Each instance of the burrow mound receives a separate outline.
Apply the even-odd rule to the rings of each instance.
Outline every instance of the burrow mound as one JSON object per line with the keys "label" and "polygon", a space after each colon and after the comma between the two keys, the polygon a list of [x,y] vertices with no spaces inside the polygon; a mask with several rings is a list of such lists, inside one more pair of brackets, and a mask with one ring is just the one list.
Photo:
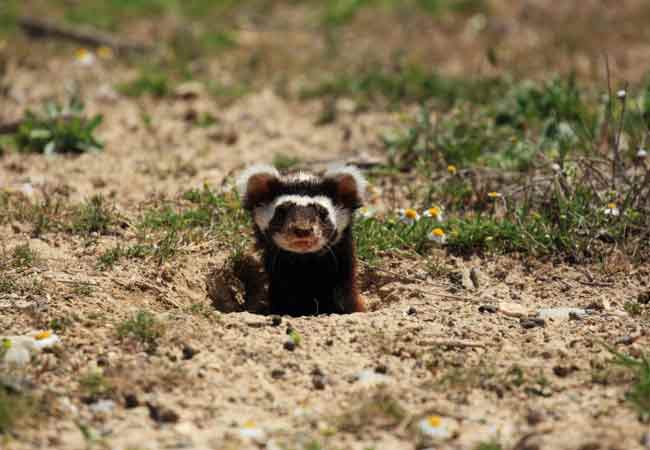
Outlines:
{"label": "burrow mound", "polygon": [[207,295],[216,310],[227,313],[246,311],[258,314],[268,314],[269,310],[268,299],[268,280],[262,262],[257,255],[237,255],[229,258],[220,266],[216,267],[209,272],[206,279],[206,285]]}
{"label": "burrow mound", "polygon": [[[269,314],[269,307],[268,296],[269,282],[260,257],[255,254],[244,254],[230,257],[221,265],[214,268],[207,273],[206,284],[207,295],[215,309],[224,313],[241,312],[247,312],[265,315]],[[397,275],[385,273],[369,267],[361,267],[357,276],[357,282],[369,312],[380,309],[395,301],[398,297],[391,291],[384,292],[381,288],[400,279]]]}

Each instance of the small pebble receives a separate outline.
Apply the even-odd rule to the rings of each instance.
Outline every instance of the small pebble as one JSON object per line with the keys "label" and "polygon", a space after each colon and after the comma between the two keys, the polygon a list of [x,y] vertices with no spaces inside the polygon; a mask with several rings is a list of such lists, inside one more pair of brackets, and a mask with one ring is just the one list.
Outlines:
{"label": "small pebble", "polygon": [[90,405],[90,409],[93,413],[100,414],[105,414],[109,413],[113,410],[115,406],[115,401],[103,399],[91,404]]}
{"label": "small pebble", "polygon": [[573,366],[556,366],[554,367],[553,368],[553,373],[557,376],[561,378],[563,378],[569,375],[576,370],[577,370],[577,367]]}
{"label": "small pebble", "polygon": [[325,341],[325,345],[328,346],[333,346],[333,342],[334,343],[332,339],[329,339]]}
{"label": "small pebble", "polygon": [[109,360],[105,356],[101,356],[97,358],[97,365],[100,367],[105,367],[109,366]]}
{"label": "small pebble", "polygon": [[286,373],[287,372],[283,369],[273,369],[271,372],[271,377],[274,379],[280,379],[284,377]]}
{"label": "small pebble", "polygon": [[417,314],[417,310],[413,307],[409,307],[407,311],[407,315],[415,315]]}
{"label": "small pebble", "polygon": [[188,345],[184,345],[182,351],[183,355],[183,359],[186,360],[192,359],[199,351]]}
{"label": "small pebble", "polygon": [[284,349],[288,350],[289,351],[294,351],[296,346],[294,342],[291,340],[286,340],[283,345]]}
{"label": "small pebble", "polygon": [[544,421],[544,416],[540,411],[534,410],[530,410],[527,415],[526,418],[527,422],[530,426],[534,426],[539,424]]}
{"label": "small pebble", "polygon": [[529,329],[537,327],[544,327],[545,323],[544,319],[536,318],[527,318],[525,319],[521,319],[520,323],[523,328],[525,329]]}
{"label": "small pebble", "polygon": [[125,408],[130,409],[135,408],[139,406],[139,401],[137,397],[134,393],[128,393],[124,395],[124,400]]}
{"label": "small pebble", "polygon": [[386,375],[388,373],[388,369],[386,365],[381,364],[375,367],[375,373]]}
{"label": "small pebble", "polygon": [[158,405],[148,402],[147,406],[149,410],[149,414],[151,419],[159,423],[175,423],[179,421],[179,416],[174,410]]}
{"label": "small pebble", "polygon": [[498,309],[497,308],[495,305],[480,305],[478,309],[479,313],[496,313]]}
{"label": "small pebble", "polygon": [[322,376],[315,376],[312,378],[312,382],[314,389],[319,390],[324,390],[325,388],[325,378]]}
{"label": "small pebble", "polygon": [[275,327],[279,326],[282,322],[282,318],[279,316],[272,316],[271,321],[271,325]]}

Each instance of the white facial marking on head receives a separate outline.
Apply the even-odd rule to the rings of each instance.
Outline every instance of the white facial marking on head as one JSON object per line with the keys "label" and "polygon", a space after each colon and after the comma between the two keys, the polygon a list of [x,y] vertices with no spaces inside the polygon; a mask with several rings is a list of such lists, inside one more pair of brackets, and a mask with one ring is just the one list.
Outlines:
{"label": "white facial marking on head", "polygon": [[324,175],[324,178],[335,178],[341,175],[349,175],[354,179],[356,186],[357,191],[359,198],[364,198],[367,186],[367,182],[361,171],[356,167],[352,166],[335,165],[328,167]]}
{"label": "white facial marking on head", "polygon": [[300,171],[298,172],[288,174],[283,177],[283,181],[290,183],[311,182],[319,180],[315,175],[307,172]]}
{"label": "white facial marking on head", "polygon": [[254,220],[261,230],[265,231],[268,227],[275,213],[276,208],[285,203],[289,202],[299,206],[319,205],[327,210],[329,219],[336,229],[338,226],[338,219],[337,208],[335,208],[331,199],[325,196],[282,195],[278,197],[270,204],[255,208],[254,213]]}
{"label": "white facial marking on head", "polygon": [[248,184],[249,179],[255,175],[264,174],[269,174],[277,178],[280,178],[280,175],[276,168],[272,166],[264,164],[257,164],[247,168],[237,178],[235,184],[238,193],[241,198],[244,198],[247,190]]}

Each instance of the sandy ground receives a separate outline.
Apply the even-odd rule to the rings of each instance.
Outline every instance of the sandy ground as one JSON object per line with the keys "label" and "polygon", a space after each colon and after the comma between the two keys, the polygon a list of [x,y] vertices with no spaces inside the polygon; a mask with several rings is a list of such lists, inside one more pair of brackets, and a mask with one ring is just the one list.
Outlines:
{"label": "sandy ground", "polygon": [[[497,441],[506,449],[647,449],[648,429],[623,399],[631,377],[607,363],[612,359],[603,342],[634,354],[649,345],[642,320],[627,315],[622,305],[648,289],[649,267],[629,267],[610,260],[601,267],[573,267],[526,258],[490,257],[465,260],[439,254],[440,271],[428,271],[420,261],[384,259],[377,272],[363,274],[364,294],[374,309],[369,313],[340,316],[274,319],[247,313],[222,314],[213,310],[204,290],[206,274],[226,257],[217,242],[203,242],[187,248],[170,263],[122,261],[111,271],[102,272],[95,267],[99,250],[134,237],[128,229],[123,236],[99,236],[93,246],[65,233],[48,233],[35,240],[23,226],[0,226],[0,245],[7,250],[27,242],[40,256],[40,263],[20,276],[44,280],[44,295],[0,297],[0,329],[3,334],[23,334],[46,327],[52,319],[69,319],[58,348],[39,355],[26,374],[48,401],[45,417],[0,441],[6,450],[107,448],[112,449],[355,449],[395,450],[420,448],[469,449],[481,442]],[[130,75],[116,67],[77,68],[70,60],[53,58],[44,66],[12,66],[12,87],[1,111],[6,118],[18,117],[25,105],[36,108],[44,99],[61,94],[65,79],[80,79],[89,113],[101,112],[106,118],[98,134],[107,145],[103,153],[74,157],[45,157],[11,154],[0,159],[0,188],[20,189],[28,182],[39,196],[40,188],[69,187],[71,201],[80,201],[97,192],[107,195],[125,217],[137,217],[142,203],[159,195],[174,196],[206,182],[216,186],[229,174],[254,161],[270,162],[277,151],[298,156],[306,161],[332,160],[377,153],[379,132],[393,128],[399,118],[387,113],[342,114],[333,125],[314,126],[321,110],[317,103],[288,102],[267,91],[252,94],[224,108],[202,94],[196,99],[133,100],[113,95],[105,87]],[[154,355],[116,336],[116,326],[142,308],[153,311],[168,330]],[[113,388],[104,397],[115,402],[104,408],[84,398],[79,379],[100,369]],[[547,319],[542,327],[520,320],[546,307],[576,307],[590,310],[585,317]],[[420,419],[439,415],[449,436],[431,445],[417,433]],[[189,125],[186,119],[193,112],[211,112],[219,121],[206,129]],[[479,288],[465,289],[457,279],[469,268],[480,268]],[[296,331],[302,339],[292,352],[286,348],[288,328]],[[91,293],[78,293],[77,283],[88,283]],[[144,125],[143,113],[153,118],[152,127]],[[52,73],[48,85],[37,81]]]}

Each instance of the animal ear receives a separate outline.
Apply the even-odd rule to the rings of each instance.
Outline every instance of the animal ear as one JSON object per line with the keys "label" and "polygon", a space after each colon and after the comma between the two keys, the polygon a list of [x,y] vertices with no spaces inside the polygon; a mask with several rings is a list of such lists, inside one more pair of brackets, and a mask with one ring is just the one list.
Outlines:
{"label": "animal ear", "polygon": [[328,169],[324,175],[325,181],[332,183],[336,202],[343,204],[346,208],[355,209],[362,205],[367,183],[361,172],[358,168],[351,166],[339,166]]}
{"label": "animal ear", "polygon": [[240,174],[236,182],[236,186],[242,202],[243,206],[246,210],[252,210],[258,205],[270,202],[272,200],[274,187],[279,183],[280,174],[274,167],[267,165],[256,165],[250,167]]}

